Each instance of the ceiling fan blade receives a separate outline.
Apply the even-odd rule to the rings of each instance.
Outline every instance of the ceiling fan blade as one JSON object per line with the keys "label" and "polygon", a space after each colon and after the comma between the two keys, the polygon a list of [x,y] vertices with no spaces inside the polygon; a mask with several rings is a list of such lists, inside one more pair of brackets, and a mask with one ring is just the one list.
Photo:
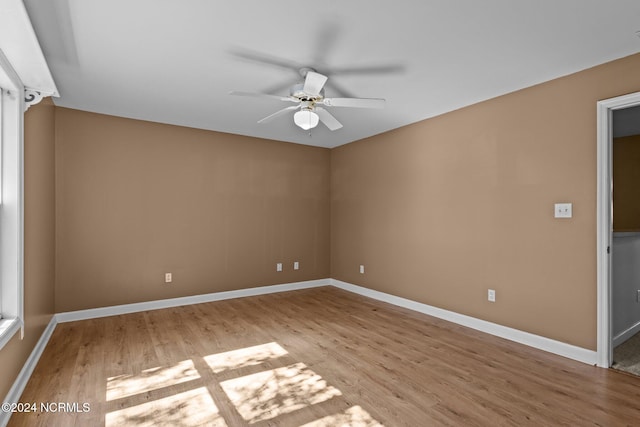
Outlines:
{"label": "ceiling fan blade", "polygon": [[258,121],[257,123],[265,123],[277,117],[285,114],[288,112],[299,108],[299,106],[290,106],[276,112]]}
{"label": "ceiling fan blade", "polygon": [[330,20],[326,20],[319,25],[320,30],[315,36],[315,45],[312,52],[314,52],[312,64],[319,66],[326,64],[329,53],[333,52],[343,32],[342,30],[342,26],[335,18]]}
{"label": "ceiling fan blade", "polygon": [[363,74],[365,75],[370,74],[382,74],[401,73],[405,71],[405,67],[402,65],[398,65],[391,64],[387,65],[376,65],[372,66],[332,68],[330,70],[330,75],[340,75]]}
{"label": "ceiling fan blade", "polygon": [[320,107],[315,107],[315,111],[321,121],[332,131],[342,128],[343,126],[337,119],[326,110]]}
{"label": "ceiling fan blade", "polygon": [[263,98],[284,101],[295,102],[299,102],[298,100],[290,97],[281,96],[273,95],[262,93],[251,92],[237,91],[229,91],[229,95],[249,97]]}
{"label": "ceiling fan blade", "polygon": [[298,71],[303,65],[291,60],[280,58],[270,55],[242,48],[234,48],[229,51],[230,54],[239,58],[251,61],[275,66],[292,70],[297,73]]}
{"label": "ceiling fan blade", "polygon": [[341,86],[342,85],[337,84],[335,79],[331,79],[330,81],[329,79],[325,85],[326,90],[327,89],[331,89],[340,97],[352,98],[356,96],[355,95]]}
{"label": "ceiling fan blade", "polygon": [[318,95],[322,89],[328,78],[323,75],[313,71],[308,71],[306,75],[304,84],[303,89],[304,92],[311,95]]}
{"label": "ceiling fan blade", "polygon": [[334,107],[343,107],[366,108],[383,108],[386,102],[384,99],[376,98],[325,98],[321,101],[324,105]]}
{"label": "ceiling fan blade", "polygon": [[292,85],[294,80],[290,79],[286,79],[288,80],[270,86],[266,88],[261,90],[262,93],[273,94],[284,93],[288,93]]}

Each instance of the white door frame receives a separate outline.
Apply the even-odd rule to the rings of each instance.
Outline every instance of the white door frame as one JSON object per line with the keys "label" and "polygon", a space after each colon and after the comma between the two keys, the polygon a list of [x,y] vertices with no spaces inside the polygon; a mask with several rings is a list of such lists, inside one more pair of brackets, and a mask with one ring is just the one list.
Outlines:
{"label": "white door frame", "polygon": [[612,213],[613,208],[612,195],[612,116],[613,111],[630,107],[640,105],[640,92],[600,101],[597,104],[597,243],[597,363],[599,367],[610,368],[612,361],[611,298],[611,267],[610,248],[612,241]]}

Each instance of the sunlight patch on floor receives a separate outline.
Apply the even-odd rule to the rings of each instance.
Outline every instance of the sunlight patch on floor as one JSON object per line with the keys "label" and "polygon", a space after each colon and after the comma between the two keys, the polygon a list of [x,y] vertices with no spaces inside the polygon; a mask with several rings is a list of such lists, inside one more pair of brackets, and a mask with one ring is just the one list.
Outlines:
{"label": "sunlight patch on floor", "polygon": [[330,415],[306,424],[299,427],[382,427],[384,426],[371,417],[370,414],[359,406],[354,406],[341,413]]}
{"label": "sunlight patch on floor", "polygon": [[106,395],[107,401],[118,399],[185,382],[200,378],[200,377],[191,360],[184,360],[172,366],[158,367],[145,370],[136,375],[121,375],[108,378],[107,383],[107,391]]}
{"label": "sunlight patch on floor", "polygon": [[134,425],[138,427],[150,427],[162,425],[173,426],[197,426],[228,427],[222,416],[218,413],[218,409],[214,403],[206,387],[202,387],[167,397],[113,412],[107,413],[105,419],[105,427],[116,427]]}
{"label": "sunlight patch on floor", "polygon": [[322,377],[313,372],[304,363],[297,363],[288,366],[228,380],[221,383],[223,389],[242,417],[250,423],[270,419],[309,406],[328,400],[335,396],[340,396],[341,392],[337,389],[328,385]]}
{"label": "sunlight patch on floor", "polygon": [[207,356],[203,357],[214,373],[219,373],[231,369],[236,369],[249,366],[257,365],[271,359],[277,358],[288,354],[287,351],[275,342],[259,345]]}

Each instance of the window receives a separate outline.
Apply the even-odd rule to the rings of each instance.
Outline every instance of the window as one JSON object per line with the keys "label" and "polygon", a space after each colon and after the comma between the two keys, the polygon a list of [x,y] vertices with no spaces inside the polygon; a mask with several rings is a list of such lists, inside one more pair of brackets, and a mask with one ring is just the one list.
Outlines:
{"label": "window", "polygon": [[23,155],[23,130],[24,88],[18,76],[2,51],[0,49],[0,317],[0,348],[4,346],[23,325]]}

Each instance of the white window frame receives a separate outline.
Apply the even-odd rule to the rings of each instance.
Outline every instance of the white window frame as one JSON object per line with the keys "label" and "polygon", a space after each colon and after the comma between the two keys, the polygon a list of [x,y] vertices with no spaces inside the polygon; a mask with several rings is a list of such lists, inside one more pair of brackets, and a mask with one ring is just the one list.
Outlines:
{"label": "white window frame", "polygon": [[24,337],[24,287],[23,283],[24,251],[23,232],[24,228],[23,207],[23,141],[24,87],[19,77],[0,48],[0,199],[0,316],[0,350],[19,330]]}

